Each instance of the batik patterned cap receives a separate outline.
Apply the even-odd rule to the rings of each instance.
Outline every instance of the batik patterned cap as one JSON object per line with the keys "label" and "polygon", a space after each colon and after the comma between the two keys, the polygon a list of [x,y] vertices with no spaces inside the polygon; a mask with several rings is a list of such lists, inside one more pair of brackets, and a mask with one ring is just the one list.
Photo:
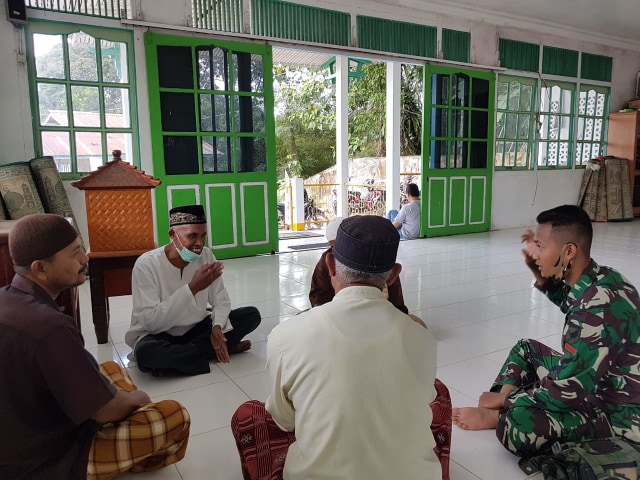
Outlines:
{"label": "batik patterned cap", "polygon": [[346,266],[358,271],[370,273],[388,272],[395,265],[400,238],[398,231],[389,220],[376,216],[366,215],[368,216],[355,216],[343,220],[338,229],[335,246],[333,248],[333,254],[338,261]]}
{"label": "batik patterned cap", "polygon": [[171,209],[169,213],[169,219],[170,227],[187,224],[206,224],[207,222],[204,209],[201,205],[189,205],[187,206],[182,206]]}

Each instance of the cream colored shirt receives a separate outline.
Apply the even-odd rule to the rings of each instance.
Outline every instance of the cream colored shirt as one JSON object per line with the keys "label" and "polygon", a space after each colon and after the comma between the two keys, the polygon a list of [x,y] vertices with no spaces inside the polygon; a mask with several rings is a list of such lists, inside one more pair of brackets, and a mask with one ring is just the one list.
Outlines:
{"label": "cream colored shirt", "polygon": [[274,328],[268,338],[267,369],[273,383],[266,407],[282,430],[295,431],[296,440],[289,449],[284,468],[284,479],[409,480],[441,479],[441,466],[433,450],[435,442],[430,429],[432,414],[429,404],[435,399],[436,342],[428,331],[391,305],[376,287],[355,286],[342,289],[331,302],[307,311]]}

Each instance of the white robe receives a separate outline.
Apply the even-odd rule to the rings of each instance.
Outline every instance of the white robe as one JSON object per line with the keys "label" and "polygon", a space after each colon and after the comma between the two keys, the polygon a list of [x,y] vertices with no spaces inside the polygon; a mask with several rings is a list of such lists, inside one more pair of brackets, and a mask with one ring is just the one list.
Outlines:
{"label": "white robe", "polygon": [[231,302],[223,283],[222,275],[207,288],[193,295],[188,285],[196,271],[203,265],[216,260],[210,249],[204,247],[199,259],[187,265],[182,271],[170,263],[164,251],[164,246],[145,253],[139,257],[135,264],[132,275],[132,293],[133,307],[130,328],[125,336],[125,343],[133,349],[139,339],[146,335],[166,332],[175,336],[183,335],[195,324],[201,321],[210,313],[207,309],[208,305],[212,306],[211,316],[215,325],[220,325],[224,333],[232,329],[229,319],[231,308]]}

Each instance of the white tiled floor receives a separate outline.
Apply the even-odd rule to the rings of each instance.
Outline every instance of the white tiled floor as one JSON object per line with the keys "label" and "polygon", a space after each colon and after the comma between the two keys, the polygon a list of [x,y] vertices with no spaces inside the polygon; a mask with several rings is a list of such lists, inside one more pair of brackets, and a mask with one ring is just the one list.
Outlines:
{"label": "white tiled floor", "polygon": [[[424,320],[438,341],[438,376],[449,387],[454,406],[475,405],[480,394],[490,385],[510,347],[521,337],[537,338],[552,346],[558,346],[563,319],[562,314],[531,286],[532,279],[522,260],[519,239],[522,229],[401,242],[398,259],[404,266],[401,276],[407,306]],[[268,380],[264,371],[266,336],[277,323],[308,307],[307,295],[312,270],[323,250],[308,250],[282,254],[225,261],[225,282],[234,306],[255,305],[263,313],[262,325],[249,337],[255,344],[250,352],[233,357],[229,365],[213,365],[211,374],[184,378],[154,378],[131,367],[129,371],[140,388],[148,392],[154,400],[173,398],[183,403],[192,414],[191,438],[185,459],[157,473],[124,476],[133,479],[200,480],[206,478],[242,480],[238,457],[229,426],[232,413],[239,404],[248,399],[266,400]],[[453,480],[526,479],[517,466],[517,460],[500,445],[492,431],[467,432],[453,427],[451,476]],[[640,235],[640,221],[628,223],[594,224],[595,236],[593,256],[599,263],[617,268],[636,285],[640,285],[640,252],[635,244]],[[100,362],[113,359],[128,367],[127,355],[130,350],[123,342],[131,311],[131,297],[111,298],[110,344],[97,345],[91,322],[88,283],[81,287],[81,313],[87,347]],[[316,243],[322,239],[315,238],[281,242],[281,249],[288,244]]]}

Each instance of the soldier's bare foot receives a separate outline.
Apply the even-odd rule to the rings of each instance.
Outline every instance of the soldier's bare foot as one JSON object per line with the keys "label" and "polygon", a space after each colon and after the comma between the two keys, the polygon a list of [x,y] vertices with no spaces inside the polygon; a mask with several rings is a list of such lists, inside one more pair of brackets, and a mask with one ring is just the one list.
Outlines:
{"label": "soldier's bare foot", "polygon": [[507,394],[496,392],[485,392],[481,394],[478,403],[478,407],[482,408],[491,409],[500,409],[503,405]]}
{"label": "soldier's bare foot", "polygon": [[466,407],[462,408],[453,408],[452,415],[452,423],[465,430],[474,430],[495,429],[497,425],[499,411],[497,410],[478,407]]}
{"label": "soldier's bare foot", "polygon": [[239,342],[237,345],[228,349],[230,355],[231,354],[241,353],[250,349],[252,345],[250,341],[247,340]]}

